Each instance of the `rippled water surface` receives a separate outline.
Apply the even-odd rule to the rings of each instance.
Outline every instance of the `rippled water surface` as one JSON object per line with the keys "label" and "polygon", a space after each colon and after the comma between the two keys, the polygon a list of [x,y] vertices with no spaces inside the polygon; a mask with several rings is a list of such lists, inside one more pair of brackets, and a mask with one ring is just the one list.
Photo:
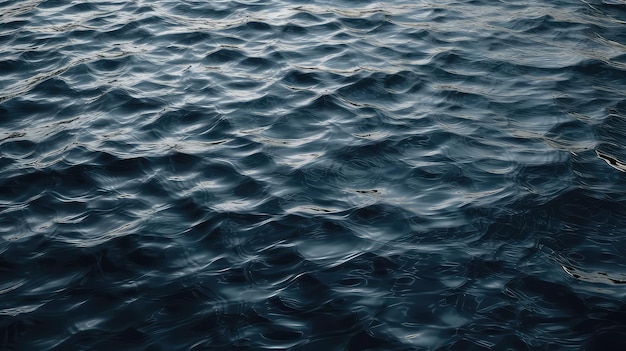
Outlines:
{"label": "rippled water surface", "polygon": [[312,1],[288,0],[177,1],[23,1],[0,1],[0,350],[574,350],[626,350],[626,2],[619,0],[486,0]]}

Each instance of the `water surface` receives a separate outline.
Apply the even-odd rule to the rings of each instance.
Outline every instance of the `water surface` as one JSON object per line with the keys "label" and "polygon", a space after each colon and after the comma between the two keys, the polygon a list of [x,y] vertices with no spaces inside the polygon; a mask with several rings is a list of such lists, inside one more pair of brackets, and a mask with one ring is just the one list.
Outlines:
{"label": "water surface", "polygon": [[0,350],[507,350],[610,350],[626,346],[626,177],[626,101],[626,3],[617,0],[333,1],[265,0],[207,1],[0,1]]}

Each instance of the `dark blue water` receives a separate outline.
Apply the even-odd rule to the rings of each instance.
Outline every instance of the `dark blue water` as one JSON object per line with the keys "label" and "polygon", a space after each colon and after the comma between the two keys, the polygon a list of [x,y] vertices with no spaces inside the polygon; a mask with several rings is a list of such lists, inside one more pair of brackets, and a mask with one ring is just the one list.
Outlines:
{"label": "dark blue water", "polygon": [[181,1],[106,1],[0,1],[0,350],[618,350],[626,350],[626,4],[623,0],[580,0],[312,1],[290,0]]}

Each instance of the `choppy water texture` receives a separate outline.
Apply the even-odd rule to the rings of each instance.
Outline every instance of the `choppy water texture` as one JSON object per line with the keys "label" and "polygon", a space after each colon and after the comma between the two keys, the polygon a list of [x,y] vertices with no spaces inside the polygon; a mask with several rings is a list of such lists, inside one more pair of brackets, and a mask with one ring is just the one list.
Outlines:
{"label": "choppy water texture", "polygon": [[205,1],[0,1],[0,350],[317,350],[624,350],[626,341],[626,2],[614,0],[337,1],[263,0]]}

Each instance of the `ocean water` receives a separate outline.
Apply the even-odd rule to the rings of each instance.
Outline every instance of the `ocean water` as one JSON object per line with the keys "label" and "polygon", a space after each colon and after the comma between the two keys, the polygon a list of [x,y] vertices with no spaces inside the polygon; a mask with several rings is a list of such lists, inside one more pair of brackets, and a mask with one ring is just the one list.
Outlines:
{"label": "ocean water", "polygon": [[622,0],[437,0],[359,1],[244,0],[220,1],[23,0],[0,2],[0,350],[614,350],[626,350],[626,2]]}

